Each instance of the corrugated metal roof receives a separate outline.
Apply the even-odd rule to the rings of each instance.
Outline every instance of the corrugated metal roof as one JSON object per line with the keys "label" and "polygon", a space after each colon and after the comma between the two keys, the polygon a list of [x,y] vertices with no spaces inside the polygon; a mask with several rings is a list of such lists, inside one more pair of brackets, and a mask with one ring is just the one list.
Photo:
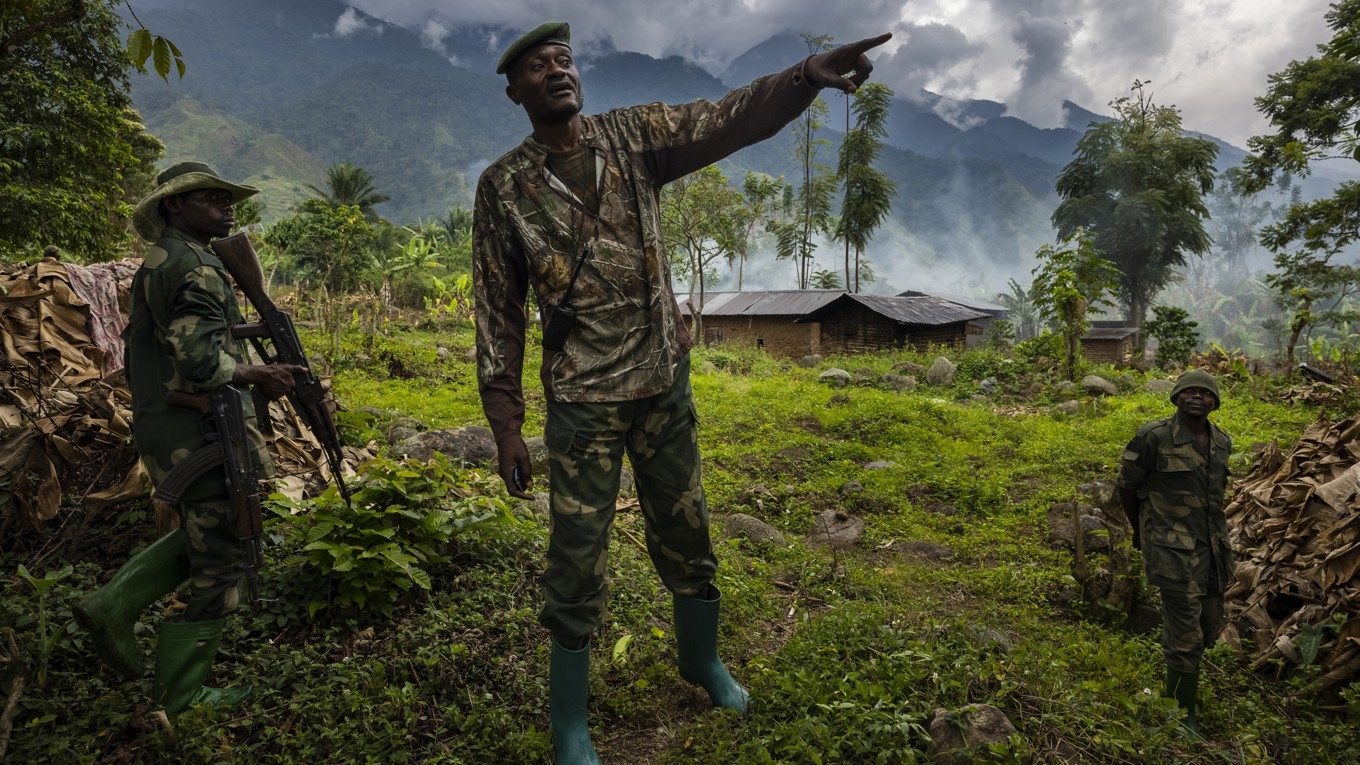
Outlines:
{"label": "corrugated metal roof", "polygon": [[1093,327],[1080,339],[1105,340],[1122,340],[1130,337],[1136,335],[1139,331],[1137,327],[1132,327],[1123,326],[1119,327]]}
{"label": "corrugated metal roof", "polygon": [[[783,290],[779,291],[709,292],[704,295],[702,314],[706,317],[739,316],[779,316],[800,317],[827,304],[846,293],[836,290]],[[681,300],[681,311],[684,316],[689,314],[688,298]]]}
{"label": "corrugated metal roof", "polygon": [[942,325],[989,317],[987,313],[958,305],[942,298],[931,296],[917,296],[913,297],[854,294],[844,294],[837,299],[803,317],[800,321],[816,321],[833,310],[843,300],[856,302],[881,315],[903,324],[922,325]]}
{"label": "corrugated metal roof", "polygon": [[1001,305],[977,298],[947,293],[932,293],[914,290],[908,290],[897,294],[904,297],[917,297],[921,296],[938,297],[961,306],[982,311],[994,316],[1004,316],[1010,313],[1009,309]]}

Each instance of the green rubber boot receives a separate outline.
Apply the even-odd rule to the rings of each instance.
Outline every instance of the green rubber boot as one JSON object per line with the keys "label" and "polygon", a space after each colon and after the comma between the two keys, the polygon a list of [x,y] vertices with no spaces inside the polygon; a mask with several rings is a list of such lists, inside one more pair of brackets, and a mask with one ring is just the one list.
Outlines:
{"label": "green rubber boot", "polygon": [[92,635],[94,647],[100,659],[123,678],[130,680],[145,675],[145,666],[137,647],[133,629],[141,613],[152,604],[187,580],[190,572],[186,553],[187,533],[182,529],[176,529],[128,560],[108,583],[73,606],[74,617]]}
{"label": "green rubber boot", "polygon": [[677,641],[679,673],[684,680],[704,688],[716,706],[745,714],[749,705],[749,693],[733,679],[719,658],[717,652],[718,619],[721,594],[715,586],[709,585],[706,599],[675,596],[674,601],[674,624]]}
{"label": "green rubber boot", "polygon": [[1197,723],[1197,691],[1199,672],[1186,672],[1168,668],[1167,671],[1165,695],[1170,698],[1174,698],[1185,713],[1181,726],[1188,737],[1197,740],[1203,740],[1204,737]]}
{"label": "green rubber boot", "polygon": [[218,650],[225,621],[224,617],[215,620],[200,622],[162,622],[157,653],[153,699],[170,715],[175,715],[194,705],[234,706],[252,693],[252,686],[244,685],[223,689],[208,688],[203,685]]}
{"label": "green rubber boot", "polygon": [[562,647],[554,638],[551,649],[549,695],[552,736],[556,765],[600,765],[600,760],[590,738],[587,716],[587,708],[589,685],[589,643],[577,651]]}

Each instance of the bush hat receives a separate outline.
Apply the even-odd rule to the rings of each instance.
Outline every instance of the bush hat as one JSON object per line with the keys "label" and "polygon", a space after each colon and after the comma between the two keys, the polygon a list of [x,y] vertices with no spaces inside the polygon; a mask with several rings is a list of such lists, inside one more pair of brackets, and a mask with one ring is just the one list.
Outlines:
{"label": "bush hat", "polygon": [[1214,398],[1214,410],[1218,409],[1221,404],[1218,386],[1214,377],[1205,371],[1196,369],[1186,371],[1179,376],[1170,394],[1170,400],[1174,404],[1179,393],[1190,388],[1201,388],[1210,391]]}
{"label": "bush hat", "polygon": [[501,57],[496,69],[496,74],[506,74],[518,58],[532,49],[541,45],[552,44],[562,45],[570,49],[570,28],[567,22],[547,22],[537,27],[514,41],[505,51]]}
{"label": "bush hat", "polygon": [[174,165],[157,175],[157,187],[137,204],[133,216],[133,223],[138,234],[151,243],[160,238],[166,224],[159,211],[159,204],[163,199],[197,189],[219,189],[229,191],[232,195],[232,205],[259,192],[258,188],[230,183],[224,180],[206,164],[194,161],[186,161]]}

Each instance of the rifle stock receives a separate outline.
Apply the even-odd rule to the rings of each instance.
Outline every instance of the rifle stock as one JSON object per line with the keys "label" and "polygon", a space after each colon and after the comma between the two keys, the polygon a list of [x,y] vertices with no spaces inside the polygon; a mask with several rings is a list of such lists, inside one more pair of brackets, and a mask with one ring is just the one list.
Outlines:
{"label": "rifle stock", "polygon": [[[212,242],[210,246],[249,301],[262,317],[260,323],[241,325],[232,328],[233,337],[250,339],[266,363],[294,364],[305,368],[305,372],[294,376],[295,388],[287,395],[300,417],[321,445],[334,481],[344,500],[350,502],[351,493],[344,482],[341,470],[342,452],[338,432],[326,402],[327,393],[320,380],[313,374],[290,315],[276,306],[265,290],[263,274],[258,258],[246,234],[242,232]],[[273,351],[272,356],[262,343],[266,339],[270,341]],[[263,413],[256,412],[263,419],[269,418],[266,408]]]}

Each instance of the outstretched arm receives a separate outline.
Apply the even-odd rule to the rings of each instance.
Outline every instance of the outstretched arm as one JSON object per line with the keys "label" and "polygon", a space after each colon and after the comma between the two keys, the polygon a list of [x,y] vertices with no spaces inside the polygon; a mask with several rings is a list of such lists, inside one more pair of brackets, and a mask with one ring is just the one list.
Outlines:
{"label": "outstretched arm", "polygon": [[872,63],[865,53],[892,38],[890,32],[879,36],[844,45],[827,52],[811,56],[804,64],[803,73],[809,84],[821,88],[832,88],[852,94],[867,80],[873,68]]}

